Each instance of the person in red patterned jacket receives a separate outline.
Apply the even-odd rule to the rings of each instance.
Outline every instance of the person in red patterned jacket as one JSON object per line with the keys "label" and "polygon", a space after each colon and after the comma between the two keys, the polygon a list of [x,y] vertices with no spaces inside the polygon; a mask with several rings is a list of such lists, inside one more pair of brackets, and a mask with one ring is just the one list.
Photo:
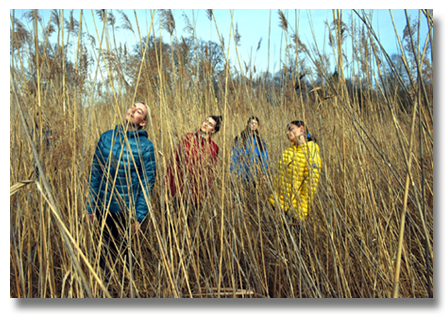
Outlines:
{"label": "person in red patterned jacket", "polygon": [[218,132],[221,126],[222,116],[209,116],[203,122],[199,131],[195,133],[189,133],[185,134],[177,146],[173,157],[175,164],[171,161],[167,169],[167,173],[165,182],[169,189],[171,196],[181,198],[185,202],[197,206],[203,202],[207,197],[209,192],[213,186],[215,170],[218,156],[219,148],[216,143],[211,140],[212,136]]}

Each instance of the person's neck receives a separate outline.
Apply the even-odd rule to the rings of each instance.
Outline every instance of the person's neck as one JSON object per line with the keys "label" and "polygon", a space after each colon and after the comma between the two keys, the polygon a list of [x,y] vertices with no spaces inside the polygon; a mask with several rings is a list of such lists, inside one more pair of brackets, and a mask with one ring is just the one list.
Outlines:
{"label": "person's neck", "polygon": [[205,133],[201,130],[199,130],[199,135],[206,140],[210,137],[210,135],[206,133]]}
{"label": "person's neck", "polygon": [[301,134],[298,139],[295,140],[294,143],[295,146],[299,146],[303,145],[307,143],[307,136],[305,134]]}
{"label": "person's neck", "polygon": [[125,127],[127,126],[127,131],[134,132],[139,130],[140,128],[140,127],[135,125],[131,123],[128,123]]}

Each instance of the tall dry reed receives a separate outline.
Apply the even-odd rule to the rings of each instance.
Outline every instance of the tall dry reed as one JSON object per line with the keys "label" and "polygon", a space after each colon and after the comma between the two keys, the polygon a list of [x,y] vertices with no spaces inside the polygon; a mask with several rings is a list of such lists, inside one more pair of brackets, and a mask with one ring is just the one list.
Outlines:
{"label": "tall dry reed", "polygon": [[[433,131],[432,82],[423,76],[428,54],[415,46],[426,39],[425,48],[432,50],[432,11],[422,9],[417,26],[427,25],[430,34],[411,33],[402,56],[408,70],[400,72],[381,45],[366,13],[353,11],[352,23],[348,29],[340,10],[334,10],[334,22],[329,25],[337,72],[325,67],[327,55],[321,53],[316,46],[303,44],[299,38],[297,22],[292,22],[280,11],[278,18],[284,32],[285,43],[296,46],[283,51],[282,59],[297,65],[299,58],[307,59],[308,69],[282,78],[281,87],[249,70],[239,58],[235,63],[240,74],[233,72],[227,56],[230,45],[238,47],[239,32],[232,22],[231,32],[221,31],[212,9],[205,13],[219,37],[224,67],[216,74],[209,43],[203,50],[206,58],[188,50],[199,43],[195,27],[189,24],[188,34],[180,43],[173,33],[176,28],[171,11],[150,11],[150,31],[142,32],[138,23],[134,27],[124,13],[105,10],[94,12],[82,11],[79,20],[61,10],[53,10],[50,22],[42,22],[37,11],[30,11],[25,19],[34,23],[30,31],[11,11],[10,114],[11,135],[10,146],[10,297],[264,297],[433,297]],[[147,196],[150,212],[139,233],[131,238],[130,248],[117,260],[109,284],[98,266],[100,222],[89,223],[86,214],[86,196],[93,153],[100,134],[123,122],[124,112],[136,99],[145,101],[152,112],[147,130],[156,152],[157,176],[153,194]],[[321,178],[310,216],[299,226],[291,226],[283,214],[272,207],[268,200],[281,152],[289,146],[284,134],[287,123],[296,119],[304,120],[318,141],[322,159]],[[224,115],[224,125],[214,139],[221,149],[211,196],[196,209],[170,198],[163,177],[178,142],[184,133],[197,131],[203,118],[209,115]],[[235,136],[240,133],[251,114],[260,118],[260,132],[266,141],[270,160],[270,179],[249,189],[229,172],[230,152]],[[137,56],[127,47],[117,47],[114,32],[118,23],[133,33],[140,48]],[[351,30],[354,50],[358,50],[351,63],[358,70],[356,76],[345,73],[343,43],[347,29]],[[44,115],[52,136],[49,147],[40,127]],[[171,35],[170,45],[158,38],[160,29],[166,29]],[[87,27],[82,15],[93,15],[96,27]],[[125,259],[131,252],[135,258],[135,266],[128,270]],[[57,34],[56,46],[48,42],[48,35]],[[407,42],[397,34],[397,41]]]}

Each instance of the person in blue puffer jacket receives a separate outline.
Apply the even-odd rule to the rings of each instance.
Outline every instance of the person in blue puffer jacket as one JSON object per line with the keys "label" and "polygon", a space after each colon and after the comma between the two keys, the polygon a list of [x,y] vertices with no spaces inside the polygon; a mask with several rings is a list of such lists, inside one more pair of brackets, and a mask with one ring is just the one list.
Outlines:
{"label": "person in blue puffer jacket", "polygon": [[235,173],[244,181],[247,182],[255,183],[256,178],[260,178],[265,179],[268,173],[268,163],[269,159],[266,144],[264,140],[260,135],[258,131],[259,125],[259,119],[254,116],[249,118],[245,129],[235,138],[234,145],[232,149],[230,170]]}
{"label": "person in blue puffer jacket", "polygon": [[106,252],[102,252],[100,266],[105,269],[105,255],[109,252],[115,254],[119,251],[118,247],[128,228],[126,223],[132,223],[132,231],[136,233],[149,211],[147,202],[151,196],[156,176],[156,164],[153,144],[148,138],[148,134],[143,128],[148,122],[148,109],[145,103],[137,102],[126,112],[126,125],[118,125],[113,129],[102,134],[95,150],[91,172],[89,194],[87,205],[88,217],[92,223],[95,215],[101,224],[104,218],[107,227],[101,228],[103,235],[103,240],[106,246]]}

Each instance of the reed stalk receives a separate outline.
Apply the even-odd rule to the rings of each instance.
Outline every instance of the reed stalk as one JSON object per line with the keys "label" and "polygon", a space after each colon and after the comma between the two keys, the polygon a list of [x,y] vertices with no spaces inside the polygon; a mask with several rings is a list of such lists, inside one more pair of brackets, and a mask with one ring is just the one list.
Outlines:
{"label": "reed stalk", "polygon": [[[151,298],[174,297],[305,297],[309,298],[364,297],[433,297],[433,132],[432,79],[428,79],[425,66],[432,65],[432,18],[429,10],[422,10],[415,34],[405,41],[391,13],[391,18],[404,72],[384,48],[367,12],[354,10],[351,22],[346,22],[347,12],[333,10],[333,48],[326,48],[327,41],[318,41],[309,14],[309,27],[315,41],[306,44],[298,40],[305,27],[295,11],[292,25],[286,12],[266,21],[269,72],[273,58],[294,65],[289,74],[274,80],[253,70],[254,54],[249,61],[243,58],[233,9],[228,12],[230,20],[228,36],[214,10],[194,11],[187,35],[183,35],[176,21],[165,27],[162,19],[167,12],[148,11],[147,27],[142,30],[142,17],[134,10],[133,39],[127,40],[127,54],[120,51],[114,10],[92,11],[92,28],[80,11],[78,31],[64,25],[64,15],[75,23],[73,11],[53,10],[48,24],[40,22],[38,9],[26,13],[34,21],[29,29],[11,12],[10,101],[10,218],[10,297],[128,297]],[[105,221],[88,221],[86,209],[91,163],[100,134],[124,122],[124,112],[131,103],[143,99],[151,112],[147,131],[156,151],[157,176],[152,194],[142,193],[150,210],[138,233],[124,232],[129,242],[122,255],[111,261],[111,277],[107,279],[99,264]],[[269,201],[282,152],[290,145],[285,138],[285,125],[296,119],[304,120],[319,146],[322,162],[318,192],[313,201],[309,217],[298,226],[289,225],[287,216]],[[195,133],[208,115],[223,115],[223,125],[212,139],[220,148],[211,194],[195,209],[185,194],[172,198],[165,180],[167,168],[175,159],[175,151],[185,133]],[[269,152],[269,178],[250,187],[229,170],[235,137],[245,128],[247,119],[254,114],[260,119],[260,131]],[[281,48],[271,56],[274,38],[270,20],[282,25]],[[196,31],[198,16],[210,19],[210,34]],[[50,146],[46,148],[44,129],[37,127],[45,116],[52,134]],[[110,165],[104,169],[109,172],[112,190],[116,185],[117,174]],[[202,41],[200,35],[218,38],[214,50],[210,41]],[[344,55],[346,43],[354,52],[351,60]],[[301,59],[307,76],[296,72]],[[162,40],[162,30],[168,28],[171,38]],[[148,176],[138,174],[139,184],[144,185]],[[230,48],[235,48],[236,60],[230,60]],[[30,68],[36,73],[35,85],[29,75]],[[133,255],[135,262],[130,268],[126,260]],[[340,77],[332,77],[334,63]],[[430,33],[422,36],[420,30],[427,27]],[[115,159],[125,158],[123,150]],[[138,158],[127,158],[136,165]],[[259,41],[243,41],[250,45]]]}

